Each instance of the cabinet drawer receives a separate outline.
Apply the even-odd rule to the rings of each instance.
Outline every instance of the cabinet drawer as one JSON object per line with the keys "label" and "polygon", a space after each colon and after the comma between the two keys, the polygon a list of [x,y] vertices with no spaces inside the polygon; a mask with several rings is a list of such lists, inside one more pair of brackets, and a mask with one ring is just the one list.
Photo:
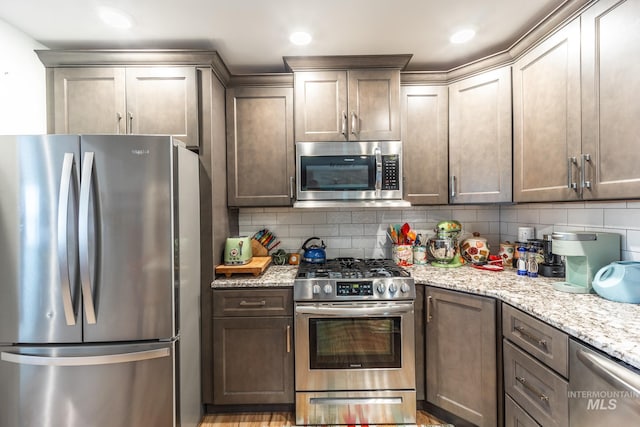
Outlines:
{"label": "cabinet drawer", "polygon": [[510,306],[503,304],[503,336],[513,342],[539,360],[563,376],[568,378],[568,336],[564,333]]}
{"label": "cabinet drawer", "polygon": [[504,427],[540,427],[540,425],[530,416],[516,403],[509,396],[505,396],[505,416]]}
{"label": "cabinet drawer", "polygon": [[213,317],[243,317],[266,316],[288,316],[293,315],[293,289],[261,289],[252,288],[240,290],[213,290]]}
{"label": "cabinet drawer", "polygon": [[548,426],[564,427],[568,425],[568,382],[533,358],[505,340],[503,345],[504,351],[504,370],[505,392],[541,425]]}

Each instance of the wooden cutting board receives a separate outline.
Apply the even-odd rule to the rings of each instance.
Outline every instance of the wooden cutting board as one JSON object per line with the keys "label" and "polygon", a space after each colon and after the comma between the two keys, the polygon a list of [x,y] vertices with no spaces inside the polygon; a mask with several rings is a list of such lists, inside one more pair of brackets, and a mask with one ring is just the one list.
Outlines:
{"label": "wooden cutting board", "polygon": [[223,274],[227,277],[231,277],[231,275],[237,273],[246,274],[248,273],[257,276],[263,273],[270,263],[272,258],[270,256],[262,257],[258,257],[254,256],[250,263],[242,265],[226,265],[222,264],[215,267],[215,274]]}

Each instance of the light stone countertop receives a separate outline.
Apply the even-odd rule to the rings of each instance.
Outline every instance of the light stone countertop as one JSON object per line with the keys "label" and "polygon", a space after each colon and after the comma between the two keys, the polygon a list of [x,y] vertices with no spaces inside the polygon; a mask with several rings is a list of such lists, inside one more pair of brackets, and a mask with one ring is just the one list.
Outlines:
{"label": "light stone countertop", "polygon": [[[552,284],[556,279],[519,277],[512,268],[501,272],[483,271],[467,266],[456,268],[441,268],[429,266],[414,266],[408,268],[417,284],[421,284],[496,298],[517,308],[595,347],[612,356],[640,369],[640,305],[619,303],[606,300],[595,294],[570,294],[553,289]],[[230,277],[218,276],[212,284],[212,288],[263,287],[281,287],[292,286],[298,266],[279,266],[271,265],[263,274],[257,277],[243,274]]]}

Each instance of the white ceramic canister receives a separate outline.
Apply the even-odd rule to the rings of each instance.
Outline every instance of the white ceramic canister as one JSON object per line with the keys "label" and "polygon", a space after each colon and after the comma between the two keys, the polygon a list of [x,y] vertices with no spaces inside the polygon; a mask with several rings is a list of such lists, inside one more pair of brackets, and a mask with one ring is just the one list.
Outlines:
{"label": "white ceramic canister", "polygon": [[427,264],[427,257],[426,246],[414,246],[413,249],[413,264],[418,265],[423,265]]}
{"label": "white ceramic canister", "polygon": [[398,265],[413,265],[413,245],[392,245],[392,261]]}

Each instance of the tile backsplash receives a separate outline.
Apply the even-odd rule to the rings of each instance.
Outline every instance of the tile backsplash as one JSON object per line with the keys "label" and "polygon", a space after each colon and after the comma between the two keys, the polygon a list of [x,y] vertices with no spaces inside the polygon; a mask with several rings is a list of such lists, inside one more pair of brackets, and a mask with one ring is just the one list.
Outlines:
{"label": "tile backsplash", "polygon": [[621,258],[627,260],[640,260],[640,201],[615,201],[611,202],[573,202],[544,204],[437,206],[418,206],[409,208],[377,209],[304,209],[282,208],[244,208],[239,210],[239,235],[252,235],[263,227],[271,230],[282,243],[277,247],[290,252],[299,252],[305,240],[311,237],[318,237],[326,243],[328,257],[391,257],[391,243],[387,233],[388,225],[407,222],[417,231],[429,235],[440,220],[455,219],[462,223],[465,236],[470,236],[472,232],[479,232],[481,236],[486,237],[493,253],[497,252],[500,241],[516,241],[518,226],[534,226],[537,239],[554,231],[579,231],[584,230],[613,232],[621,235]]}

